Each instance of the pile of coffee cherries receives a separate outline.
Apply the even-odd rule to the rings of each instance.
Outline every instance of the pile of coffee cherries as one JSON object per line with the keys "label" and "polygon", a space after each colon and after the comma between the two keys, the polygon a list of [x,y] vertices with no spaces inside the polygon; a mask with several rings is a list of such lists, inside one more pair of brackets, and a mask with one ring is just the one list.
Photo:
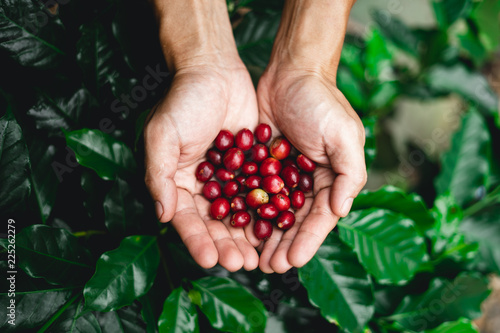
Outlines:
{"label": "pile of coffee cherries", "polygon": [[310,192],[313,187],[312,173],[316,167],[315,163],[303,154],[293,157],[291,143],[284,137],[277,137],[266,147],[272,136],[272,131],[269,125],[262,123],[256,127],[254,132],[246,128],[241,130],[235,135],[229,131],[225,130],[220,131],[214,142],[214,147],[208,150],[206,156],[208,160],[199,164],[196,170],[196,176],[198,180],[205,183],[202,192],[205,198],[211,201],[210,212],[213,219],[222,220],[232,212],[230,223],[232,227],[243,227],[249,224],[253,215],[255,220],[254,231],[257,238],[265,240],[271,236],[273,228],[272,221],[279,228],[283,230],[291,229],[295,222],[295,216],[293,211],[301,208],[305,201],[305,193]]}

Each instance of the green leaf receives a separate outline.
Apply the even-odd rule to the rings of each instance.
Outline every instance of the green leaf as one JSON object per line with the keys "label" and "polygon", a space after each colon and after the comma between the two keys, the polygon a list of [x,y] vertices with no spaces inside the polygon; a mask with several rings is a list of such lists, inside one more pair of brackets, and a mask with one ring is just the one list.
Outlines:
{"label": "green leaf", "polygon": [[375,132],[376,128],[377,118],[373,117],[363,117],[362,120],[364,126],[366,139],[364,148],[365,156],[365,161],[367,169],[371,166],[376,154],[376,143]]}
{"label": "green leaf", "polygon": [[390,318],[394,320],[403,327],[410,330],[419,331],[435,328],[440,324],[447,321],[455,321],[462,317],[470,319],[475,319],[481,315],[480,305],[486,298],[489,294],[487,279],[475,274],[466,273],[462,273],[452,281],[439,278],[432,280],[428,289],[423,294],[411,295],[406,296]]}
{"label": "green leaf", "polygon": [[[354,43],[359,42],[359,37],[353,37],[357,41],[355,42],[346,39],[342,48],[341,54],[340,63],[346,67],[347,67],[354,77],[360,80],[363,80],[365,76],[365,71],[363,63],[363,56],[362,47]],[[350,38],[347,35],[346,38]]]}
{"label": "green leaf", "polygon": [[6,213],[14,210],[19,207],[30,194],[30,183],[28,178],[30,166],[28,151],[23,136],[21,128],[15,119],[9,106],[6,114],[0,118],[0,185],[0,211]]}
{"label": "green leaf", "polygon": [[419,55],[419,44],[420,42],[418,38],[409,27],[395,16],[389,14],[389,12],[385,10],[377,10],[372,15],[375,21],[378,25],[383,35],[389,40],[403,50],[416,57]]}
{"label": "green leaf", "polygon": [[10,57],[23,66],[44,69],[56,66],[64,52],[59,46],[64,44],[64,29],[59,19],[52,17],[46,13],[43,5],[39,1],[23,0],[0,0],[0,49],[8,53]]}
{"label": "green leaf", "polygon": [[104,202],[105,224],[109,231],[119,236],[123,236],[132,232],[138,229],[144,209],[143,205],[137,201],[136,197],[129,186],[127,182],[117,177],[113,186],[110,191],[106,196]]}
{"label": "green leaf", "polygon": [[102,178],[106,180],[112,180],[119,176],[127,176],[134,172],[136,168],[136,164],[131,151],[124,143],[98,130],[83,129],[81,130],[66,133],[66,140],[67,144],[75,153],[77,161],[82,165],[92,169]]}
{"label": "green leaf", "polygon": [[52,135],[60,135],[61,129],[69,131],[74,130],[81,127],[82,119],[87,116],[91,107],[94,103],[93,98],[86,89],[81,88],[70,96],[62,96],[56,97],[41,93],[38,101],[27,113],[34,121],[37,128],[46,131]]}
{"label": "green leaf", "polygon": [[458,320],[453,322],[446,322],[434,329],[424,331],[427,333],[479,333],[474,324],[469,320],[462,318]]}
{"label": "green leaf", "polygon": [[140,311],[140,307],[138,303],[134,303],[130,306],[124,307],[120,309],[115,311],[105,312],[96,312],[97,321],[99,322],[101,329],[103,333],[117,333],[140,332],[145,332],[146,326],[141,316]]}
{"label": "green leaf", "polygon": [[477,67],[481,66],[487,58],[488,55],[486,50],[479,39],[479,36],[476,34],[475,27],[473,27],[471,21],[467,21],[467,30],[463,33],[456,36],[460,45],[461,49],[464,50],[467,54],[474,62]]}
{"label": "green leaf", "polygon": [[405,284],[412,278],[422,263],[427,262],[426,248],[424,238],[418,235],[412,221],[403,216],[387,210],[374,208],[358,211],[353,211],[345,218],[338,221],[339,237],[355,251],[361,263],[377,280],[380,284]]}
{"label": "green leaf", "polygon": [[356,78],[352,72],[347,68],[343,66],[339,66],[337,73],[337,85],[339,89],[345,96],[354,109],[361,110],[366,110],[366,105],[367,97],[362,85],[362,81]]}
{"label": "green leaf", "polygon": [[[32,329],[43,324],[67,302],[71,297],[72,293],[72,289],[66,288],[50,289],[24,291],[16,290],[15,295],[15,327],[7,322],[12,318],[2,314],[0,321],[0,330],[3,332],[12,332]],[[6,292],[0,295],[0,305],[2,312],[6,314],[11,311],[6,309],[10,304],[10,298]]]}
{"label": "green leaf", "polygon": [[463,64],[457,64],[450,67],[445,67],[441,65],[433,66],[426,75],[426,80],[430,88],[442,93],[457,93],[467,100],[493,114],[498,110],[498,98],[483,75],[478,72],[470,72]]}
{"label": "green leaf", "polygon": [[249,12],[244,16],[243,20],[234,30],[234,36],[240,57],[247,66],[257,66],[261,68],[266,68],[269,60],[274,40],[280,21],[281,13],[277,12]]}
{"label": "green leaf", "polygon": [[77,238],[64,229],[50,227],[43,225],[32,225],[22,230],[16,237],[16,253],[18,257],[18,264],[29,276],[37,278],[43,278],[48,282],[54,284],[75,284],[80,281],[87,279],[91,272],[91,265],[92,261],[90,253],[87,249],[80,245]]}
{"label": "green leaf", "polygon": [[103,253],[97,263],[95,273],[85,286],[84,293],[86,310],[105,311],[115,310],[130,304],[136,299],[145,294],[151,286],[154,280],[159,262],[159,250],[156,242],[156,238],[151,236],[130,236],[123,239],[120,245],[117,249]]}
{"label": "green leaf", "polygon": [[59,181],[56,174],[52,170],[51,163],[54,161],[56,153],[56,149],[54,145],[48,145],[41,140],[34,139],[29,146],[29,152],[32,165],[32,171],[30,176],[31,180],[32,195],[35,200],[37,209],[40,215],[41,221],[45,224],[51,212],[55,202],[60,182]]}
{"label": "green leaf", "polygon": [[422,234],[434,225],[434,218],[429,212],[425,203],[421,197],[414,193],[408,194],[403,190],[393,186],[387,185],[375,191],[364,190],[360,192],[353,202],[352,210],[357,210],[375,207],[390,210],[402,214],[411,219],[415,222],[415,226]]}
{"label": "green leaf", "polygon": [[193,290],[197,296],[194,301],[190,292],[190,296],[194,304],[199,304],[201,310],[207,317],[213,327],[219,330],[231,332],[263,332],[266,325],[267,313],[265,308],[261,301],[255,297],[241,285],[235,281],[227,278],[211,277],[206,277],[192,282],[193,286]]}
{"label": "green leaf", "polygon": [[497,245],[500,244],[500,205],[495,204],[472,215],[465,218],[460,225],[460,229],[465,236],[467,241],[472,242],[477,242],[479,245],[479,251],[477,260],[479,269],[483,271],[500,273],[500,247]]}
{"label": "green leaf", "polygon": [[111,84],[114,95],[118,98],[123,93],[128,93],[132,87],[131,84],[136,82],[129,81],[124,72],[117,70],[126,68],[124,58],[117,57],[116,52],[110,41],[111,30],[107,31],[103,25],[97,21],[93,21],[80,26],[81,37],[77,43],[77,61],[83,73],[85,85],[98,96],[102,87],[107,84]]}
{"label": "green leaf", "polygon": [[442,155],[441,162],[441,172],[435,180],[435,184],[438,194],[443,194],[448,190],[462,207],[474,199],[475,193],[477,189],[488,184],[489,173],[490,137],[487,127],[482,117],[476,111],[471,110],[464,117],[462,123],[462,128],[453,136],[450,150]]}
{"label": "green leaf", "polygon": [[437,197],[432,211],[436,217],[436,223],[430,233],[433,244],[432,249],[433,256],[439,256],[441,259],[446,258],[450,258],[458,262],[472,258],[476,255],[478,247],[478,243],[471,243],[467,242],[464,234],[458,229],[463,218],[462,210],[451,195],[447,194]]}
{"label": "green leaf", "polygon": [[320,309],[322,315],[331,322],[335,322],[342,328],[349,332],[363,332],[364,327],[371,318],[374,312],[374,300],[372,283],[368,275],[357,259],[356,254],[347,246],[341,243],[337,236],[331,232],[312,259],[306,265],[299,269],[299,278],[303,286],[307,289],[310,302]]}
{"label": "green leaf", "polygon": [[83,303],[81,302],[77,304],[74,304],[64,311],[60,317],[54,323],[49,329],[48,332],[63,332],[74,333],[78,332],[85,333],[102,333],[101,328],[94,314],[88,312],[83,314]]}
{"label": "green leaf", "polygon": [[496,50],[500,43],[500,22],[499,18],[500,10],[500,2],[493,0],[486,0],[480,2],[470,15],[478,29],[479,39],[488,52],[492,52]]}
{"label": "green leaf", "polygon": [[465,17],[470,13],[473,7],[473,0],[432,0],[432,4],[437,21],[440,28],[445,30],[457,20],[460,18]]}
{"label": "green leaf", "polygon": [[369,77],[377,82],[394,81],[394,74],[392,66],[392,56],[388,49],[387,50],[386,42],[378,30],[373,29],[370,37],[367,41],[367,46],[365,56],[366,72]]}
{"label": "green leaf", "polygon": [[199,332],[198,317],[195,305],[191,301],[187,292],[180,287],[173,291],[165,301],[163,309],[158,321],[159,333],[170,332],[174,333],[191,332]]}
{"label": "green leaf", "polygon": [[399,83],[393,81],[391,82],[383,82],[375,87],[371,92],[369,99],[370,111],[372,115],[378,110],[382,109],[389,108],[394,101],[400,94],[400,90]]}

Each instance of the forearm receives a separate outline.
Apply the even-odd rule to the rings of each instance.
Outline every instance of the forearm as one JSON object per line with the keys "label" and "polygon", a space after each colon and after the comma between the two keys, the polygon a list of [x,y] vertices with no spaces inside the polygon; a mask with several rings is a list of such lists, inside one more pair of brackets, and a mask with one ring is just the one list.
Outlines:
{"label": "forearm", "polygon": [[270,71],[282,67],[297,68],[312,71],[316,71],[335,77],[346,30],[347,23],[352,6],[356,0],[286,0],[279,29],[275,41],[269,67]]}
{"label": "forearm", "polygon": [[238,55],[234,40],[225,2],[224,0],[150,0],[153,4],[159,25],[160,40],[167,64],[171,71],[176,71],[183,68],[202,65],[231,66],[233,59],[237,59]]}

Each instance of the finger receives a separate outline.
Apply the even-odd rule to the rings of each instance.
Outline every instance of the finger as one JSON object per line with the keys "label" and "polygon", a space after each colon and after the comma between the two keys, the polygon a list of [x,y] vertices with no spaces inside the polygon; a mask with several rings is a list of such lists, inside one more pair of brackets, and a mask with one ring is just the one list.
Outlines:
{"label": "finger", "polygon": [[228,218],[224,219],[224,223],[230,234],[233,240],[240,252],[243,257],[244,262],[243,264],[243,268],[248,271],[253,270],[258,267],[259,261],[259,257],[255,248],[248,240],[246,234],[245,229],[231,226]]}
{"label": "finger", "polygon": [[259,246],[262,242],[262,241],[255,236],[254,229],[255,221],[254,217],[252,217],[251,222],[246,226],[243,229],[245,233],[246,238],[251,245],[255,248]]}
{"label": "finger", "polygon": [[179,188],[178,195],[178,208],[172,220],[173,225],[195,261],[204,268],[210,268],[216,265],[219,259],[218,250],[207,228],[207,226],[200,216],[196,207],[192,196],[185,190]]}
{"label": "finger", "polygon": [[367,177],[364,155],[363,145],[351,142],[347,142],[346,139],[339,139],[340,144],[334,149],[326,149],[333,171],[337,174],[332,186],[330,201],[331,207],[334,214],[340,217],[344,217],[349,213],[354,199],[358,194],[366,183]]}
{"label": "finger", "polygon": [[158,116],[152,119],[145,128],[144,132],[145,148],[145,163],[146,167],[145,182],[148,188],[152,198],[155,203],[155,208],[157,217],[160,222],[167,222],[172,219],[176,210],[177,202],[177,189],[176,184],[173,178],[176,172],[180,153],[178,139],[172,135],[173,131],[169,131],[164,121],[159,121]]}
{"label": "finger", "polygon": [[302,223],[306,217],[309,211],[313,201],[310,197],[305,202],[304,206],[300,209],[295,212],[295,216],[296,220],[295,224],[288,230],[284,233],[277,248],[275,250],[270,260],[270,265],[273,270],[277,273],[282,274],[288,271],[288,270],[294,266],[289,262],[288,258],[288,254],[290,247],[300,228]]}
{"label": "finger", "polygon": [[329,202],[329,188],[325,188],[318,192],[313,202],[309,213],[301,225],[290,247],[288,254],[288,260],[294,267],[301,267],[307,263],[312,258],[319,248],[328,234],[337,225],[338,218],[332,211]]}
{"label": "finger", "polygon": [[244,258],[229,231],[227,225],[229,217],[226,217],[225,222],[220,222],[222,221],[212,219],[209,214],[209,209],[210,203],[200,195],[195,195],[195,203],[207,227],[209,233],[214,243],[218,253],[218,261],[221,266],[232,272],[236,271],[242,268],[244,263]]}
{"label": "finger", "polygon": [[265,241],[260,257],[259,263],[259,267],[261,271],[267,274],[273,273],[274,271],[270,264],[270,260],[275,251],[279,244],[282,236],[284,232],[273,226],[273,231],[270,238]]}

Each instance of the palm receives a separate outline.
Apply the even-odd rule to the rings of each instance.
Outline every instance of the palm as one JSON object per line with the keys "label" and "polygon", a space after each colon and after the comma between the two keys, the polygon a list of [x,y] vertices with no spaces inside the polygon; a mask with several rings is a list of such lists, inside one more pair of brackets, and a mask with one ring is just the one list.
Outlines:
{"label": "palm", "polygon": [[[327,235],[335,226],[339,218],[337,198],[342,189],[345,164],[343,160],[351,156],[344,155],[344,151],[347,146],[363,146],[364,137],[356,137],[356,132],[363,133],[362,126],[357,116],[343,95],[331,84],[311,75],[278,77],[276,81],[272,83],[265,74],[259,83],[258,94],[261,121],[268,122],[274,126],[273,131],[283,133],[298,150],[316,162],[319,166],[314,173],[314,188],[305,205],[297,214],[297,221],[293,228],[285,233],[278,231],[273,234],[273,238],[267,242],[262,252],[260,263],[261,269],[269,272],[273,271],[284,272],[292,266],[301,266],[312,257]],[[357,163],[364,163],[358,159]]]}
{"label": "palm", "polygon": [[228,221],[221,222],[213,220],[209,217],[209,202],[200,196],[203,184],[196,180],[195,171],[197,166],[205,157],[206,152],[221,129],[228,129],[234,132],[244,127],[253,128],[257,123],[258,116],[254,90],[248,74],[243,70],[235,70],[227,77],[212,73],[178,73],[167,95],[158,105],[148,124],[146,135],[146,164],[151,177],[166,179],[164,195],[170,202],[177,199],[167,210],[166,214],[173,216],[172,222],[195,260],[204,267],[210,267],[218,262],[229,270],[235,270],[243,266],[248,270],[256,267],[258,258],[253,246],[248,242],[244,230],[228,227]]}

